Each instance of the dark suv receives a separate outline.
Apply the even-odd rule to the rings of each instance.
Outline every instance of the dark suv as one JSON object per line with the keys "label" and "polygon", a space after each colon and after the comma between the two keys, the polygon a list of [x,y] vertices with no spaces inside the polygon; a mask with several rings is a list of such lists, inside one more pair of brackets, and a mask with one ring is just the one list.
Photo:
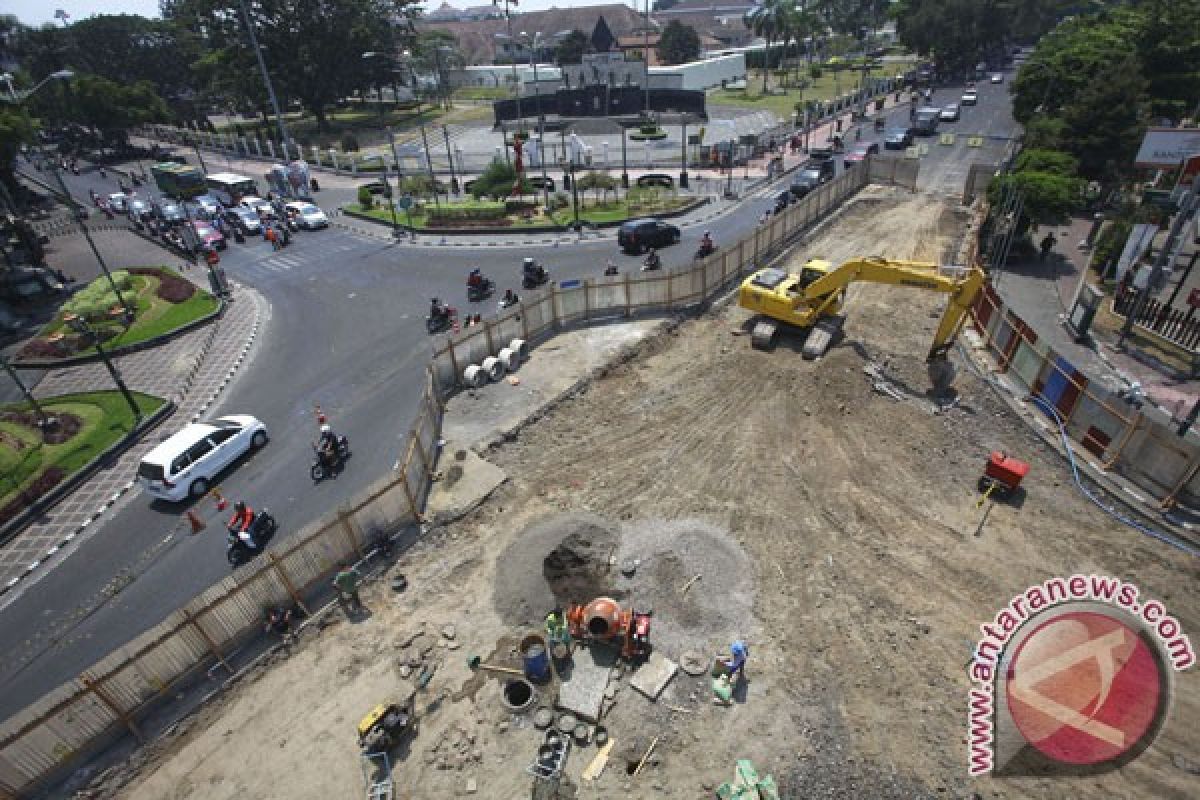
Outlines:
{"label": "dark suv", "polygon": [[678,242],[680,238],[680,229],[655,218],[643,218],[628,221],[622,224],[618,231],[618,245],[625,251],[632,254],[638,254],[651,247],[657,248]]}
{"label": "dark suv", "polygon": [[823,184],[832,180],[836,174],[836,163],[831,160],[814,160],[807,164],[798,172],[791,185],[791,192],[798,198],[803,197]]}

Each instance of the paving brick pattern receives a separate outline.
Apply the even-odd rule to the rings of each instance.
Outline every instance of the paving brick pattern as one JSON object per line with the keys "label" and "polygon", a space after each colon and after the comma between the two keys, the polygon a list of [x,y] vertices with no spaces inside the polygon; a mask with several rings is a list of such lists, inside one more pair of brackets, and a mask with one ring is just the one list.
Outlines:
{"label": "paving brick pattern", "polygon": [[[124,453],[115,463],[102,469],[48,513],[0,549],[0,594],[7,592],[82,535],[132,487],[141,456],[180,426],[204,413],[243,362],[260,324],[267,303],[256,292],[235,284],[233,297],[221,319],[178,337],[161,346],[114,359],[129,388],[173,400],[177,407],[172,417]],[[41,397],[111,386],[111,379],[103,365],[97,363],[49,371],[33,392]],[[201,270],[192,269],[189,276],[198,283],[206,281]]]}

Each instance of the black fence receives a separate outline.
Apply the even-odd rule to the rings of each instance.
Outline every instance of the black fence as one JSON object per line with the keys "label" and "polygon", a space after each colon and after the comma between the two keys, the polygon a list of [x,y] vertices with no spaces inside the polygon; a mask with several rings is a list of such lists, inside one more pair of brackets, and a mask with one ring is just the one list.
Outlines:
{"label": "black fence", "polygon": [[[525,97],[497,101],[493,105],[496,125],[520,118],[536,118],[539,114],[563,117],[635,116],[646,108],[647,100],[645,91],[638,87],[595,85],[572,89],[559,89],[553,94]],[[650,111],[691,114],[706,120],[705,92],[696,90],[670,89],[650,89],[649,94]]]}
{"label": "black fence", "polygon": [[1190,351],[1195,351],[1200,342],[1200,319],[1195,318],[1195,307],[1187,310],[1173,309],[1157,300],[1150,298],[1139,304],[1140,290],[1128,288],[1114,298],[1114,311],[1121,316],[1128,316],[1131,311],[1136,324],[1161,336]]}

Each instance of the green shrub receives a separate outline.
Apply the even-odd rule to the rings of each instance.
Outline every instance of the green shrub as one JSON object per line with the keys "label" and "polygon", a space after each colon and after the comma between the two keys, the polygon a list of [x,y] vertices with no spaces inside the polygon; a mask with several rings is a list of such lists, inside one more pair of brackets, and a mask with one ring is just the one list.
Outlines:
{"label": "green shrub", "polygon": [[823,73],[822,67],[818,64],[812,63],[809,68],[810,77],[814,80],[820,79]]}
{"label": "green shrub", "polygon": [[[98,278],[71,298],[63,307],[64,313],[73,313],[89,321],[97,321],[107,317],[109,309],[120,304],[118,298],[106,279]],[[123,293],[132,290],[132,279],[129,273],[123,270],[112,272],[113,281]]]}
{"label": "green shrub", "polygon": [[360,186],[357,193],[357,196],[359,204],[364,210],[368,210],[374,207],[374,198],[367,186]]}
{"label": "green shrub", "polygon": [[565,192],[559,191],[550,196],[550,205],[553,210],[555,210],[567,207],[570,203],[570,196]]}
{"label": "green shrub", "polygon": [[494,203],[482,203],[466,207],[444,207],[430,211],[428,219],[431,223],[455,221],[493,220],[503,219],[507,214],[505,202],[496,202]]}
{"label": "green shrub", "polygon": [[344,133],[341,139],[341,149],[345,152],[357,152],[360,148],[357,139],[352,133]]}

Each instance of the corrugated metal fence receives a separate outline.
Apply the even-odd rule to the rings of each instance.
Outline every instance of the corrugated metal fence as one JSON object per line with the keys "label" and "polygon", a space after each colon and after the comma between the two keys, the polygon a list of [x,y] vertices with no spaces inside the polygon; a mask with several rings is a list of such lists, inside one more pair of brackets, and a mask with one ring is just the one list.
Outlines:
{"label": "corrugated metal fence", "polygon": [[797,235],[875,178],[875,169],[862,167],[850,170],[760,226],[748,238],[686,268],[654,274],[565,281],[488,321],[437,341],[427,373],[427,385],[400,467],[330,518],[313,523],[292,540],[210,588],[150,630],[0,725],[0,800],[10,800],[59,776],[79,757],[90,754],[127,732],[141,739],[138,721],[155,703],[171,695],[174,688],[208,667],[231,670],[225,656],[261,629],[264,609],[292,602],[302,603],[328,582],[339,562],[360,557],[378,532],[395,532],[417,521],[430,487],[447,392],[458,383],[465,367],[496,353],[514,338],[534,340],[568,324],[631,316],[636,312],[681,310],[710,299],[757,266],[781,252]]}
{"label": "corrugated metal fence", "polygon": [[1068,433],[1087,452],[1089,460],[1103,471],[1113,470],[1145,491],[1166,510],[1181,502],[1194,507],[1200,499],[1200,448],[1193,437],[1181,438],[1168,426],[1150,419],[1106,390],[1097,391],[1082,372],[1038,338],[1037,333],[1005,305],[990,285],[981,293],[972,310],[973,319],[999,372],[1008,374],[1033,395],[1041,395],[1066,422]]}

